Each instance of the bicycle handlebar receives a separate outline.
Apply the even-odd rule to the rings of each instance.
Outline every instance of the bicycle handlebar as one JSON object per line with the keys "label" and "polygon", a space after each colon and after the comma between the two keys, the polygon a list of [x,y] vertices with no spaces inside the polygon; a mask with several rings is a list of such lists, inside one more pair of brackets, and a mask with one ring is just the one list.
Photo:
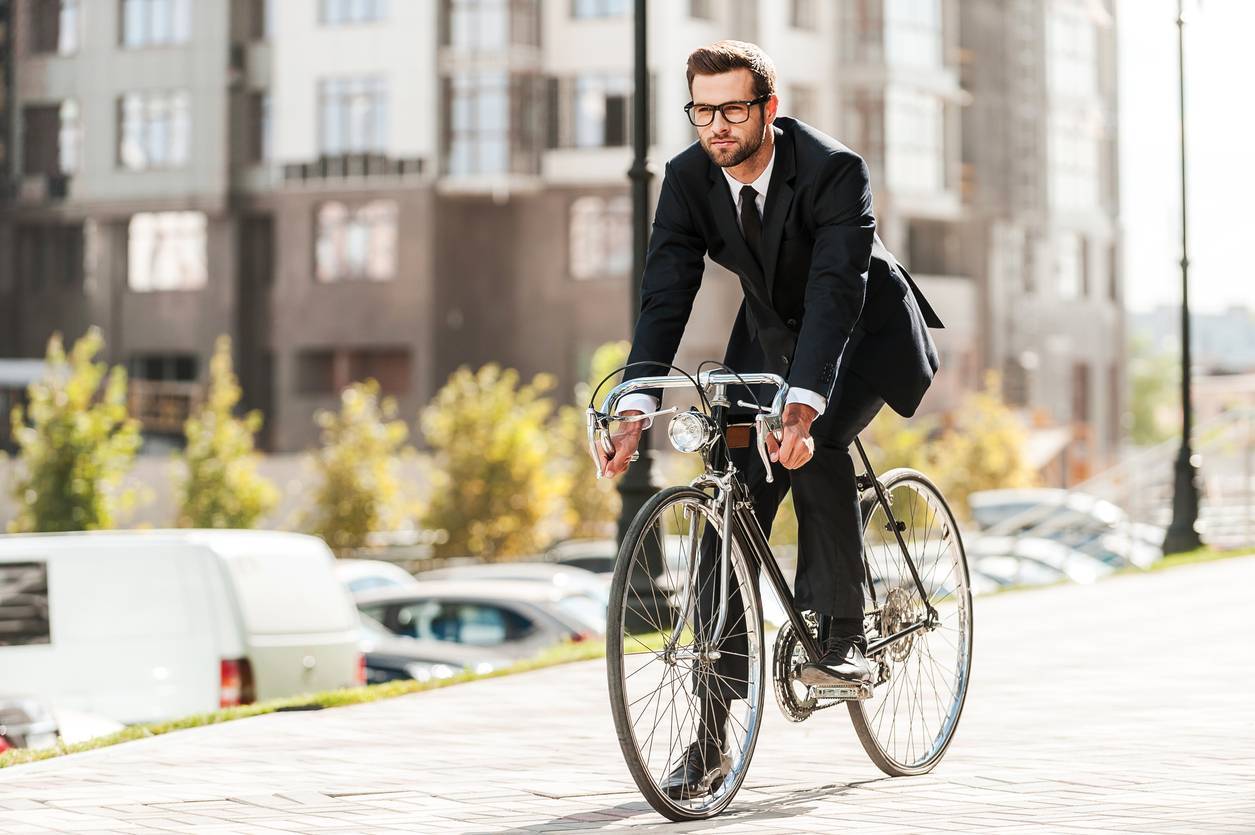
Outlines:
{"label": "bicycle handlebar", "polygon": [[[770,408],[758,406],[759,411],[754,420],[757,437],[757,448],[765,466],[768,482],[773,481],[766,439],[770,433],[779,442],[782,436],[782,416],[789,385],[780,375],[769,373],[738,374],[726,372],[700,372],[697,379],[699,386],[709,394],[708,399],[714,405],[728,406],[726,388],[732,385],[772,385],[777,389]],[[591,408],[587,410],[587,425],[589,450],[596,466],[598,479],[604,477],[604,467],[598,448],[613,456],[614,450],[609,435],[609,422],[641,421],[676,411],[675,407],[639,415],[617,416],[615,412],[620,400],[628,394],[648,389],[693,387],[692,379],[686,376],[654,376],[637,378],[618,384],[607,396],[600,411]],[[738,405],[754,406],[738,400]],[[632,460],[638,460],[635,453]]]}

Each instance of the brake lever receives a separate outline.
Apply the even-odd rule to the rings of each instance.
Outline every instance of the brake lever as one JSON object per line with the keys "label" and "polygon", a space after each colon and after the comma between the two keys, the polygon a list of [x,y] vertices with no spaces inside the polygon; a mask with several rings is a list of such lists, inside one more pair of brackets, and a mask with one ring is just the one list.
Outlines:
{"label": "brake lever", "polygon": [[783,438],[783,427],[781,419],[768,414],[760,414],[755,417],[755,424],[757,435],[757,447],[765,469],[767,483],[774,483],[770,457],[768,452],[767,443],[768,432],[780,444]]}

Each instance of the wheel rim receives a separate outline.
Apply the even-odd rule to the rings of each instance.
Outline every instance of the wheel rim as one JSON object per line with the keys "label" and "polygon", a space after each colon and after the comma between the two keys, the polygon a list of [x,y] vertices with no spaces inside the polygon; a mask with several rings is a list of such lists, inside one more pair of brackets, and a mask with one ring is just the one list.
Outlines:
{"label": "wheel rim", "polygon": [[[870,658],[877,687],[871,699],[857,703],[868,741],[895,771],[910,772],[927,771],[944,754],[958,721],[967,690],[971,663],[972,615],[969,576],[959,530],[946,504],[930,484],[910,478],[890,483],[886,489],[895,519],[903,525],[902,535],[938,619],[934,628],[918,631],[890,645]],[[926,618],[926,610],[883,507],[877,502],[871,504],[864,526],[864,559],[876,597],[865,587],[865,623],[869,644]]]}
{"label": "wheel rim", "polygon": [[[753,577],[740,550],[734,546],[729,585],[746,615],[740,620],[726,619],[722,653],[741,655],[727,650],[729,642],[739,637],[744,640],[747,675],[743,678],[723,674],[710,659],[708,641],[713,625],[687,604],[694,594],[710,594],[718,585],[718,572],[700,573],[693,583],[690,542],[699,541],[709,528],[716,533],[721,529],[707,502],[692,496],[661,504],[632,544],[631,555],[625,553],[630,543],[625,542],[619,560],[629,559],[628,577],[644,577],[649,546],[665,555],[656,579],[672,609],[690,612],[674,649],[666,651],[673,630],[664,606],[658,606],[632,582],[625,582],[615,602],[619,616],[612,617],[610,647],[617,657],[612,659],[623,696],[623,709],[615,716],[626,755],[641,790],[659,811],[685,818],[711,816],[727,805],[745,777],[761,717],[762,675],[761,623]],[[719,682],[741,684],[746,698],[730,700],[726,751],[730,760],[730,772],[712,792],[689,798],[670,797],[661,785],[698,734],[699,707],[696,687]]]}

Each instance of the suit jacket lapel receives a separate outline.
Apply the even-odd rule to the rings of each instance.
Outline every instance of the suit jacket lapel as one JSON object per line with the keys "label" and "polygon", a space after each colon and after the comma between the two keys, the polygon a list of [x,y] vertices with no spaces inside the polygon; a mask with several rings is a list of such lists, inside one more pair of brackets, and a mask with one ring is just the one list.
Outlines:
{"label": "suit jacket lapel", "polygon": [[777,263],[784,224],[794,195],[792,184],[796,175],[793,140],[778,127],[773,126],[775,142],[775,160],[764,209],[764,230],[763,247],[765,284],[769,300],[774,297],[774,285]]}

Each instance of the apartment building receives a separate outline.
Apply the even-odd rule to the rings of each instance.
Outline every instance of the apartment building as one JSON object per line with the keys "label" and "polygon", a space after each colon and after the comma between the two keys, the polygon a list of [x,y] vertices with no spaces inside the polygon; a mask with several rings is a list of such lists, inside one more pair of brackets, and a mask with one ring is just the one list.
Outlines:
{"label": "apartment building", "polygon": [[1007,399],[1036,412],[1041,421],[1072,428],[1071,443],[1057,451],[1069,470],[1059,474],[1060,480],[1075,480],[1112,461],[1122,434],[1125,382],[1125,330],[1120,260],[1115,9],[1113,0],[965,0],[961,4],[962,87],[972,96],[962,124],[967,213],[960,249],[973,255],[966,264],[980,285],[983,366],[1002,371]]}
{"label": "apartment building", "polygon": [[[457,365],[501,361],[528,373],[556,372],[565,398],[602,341],[628,337],[631,251],[632,7],[630,0],[9,0],[15,14],[11,108],[13,197],[0,205],[0,356],[38,357],[53,329],[75,335],[94,322],[106,330],[111,361],[127,363],[136,381],[136,404],[151,431],[173,431],[204,379],[215,335],[233,334],[246,402],[267,412],[266,447],[297,450],[318,440],[311,416],[351,380],[375,376],[411,419]],[[1002,56],[982,57],[966,44],[967,0],[651,0],[649,37],[651,152],[657,190],[663,162],[695,139],[681,109],[688,100],[683,61],[692,48],[727,36],[757,41],[777,60],[782,110],[830,132],[864,155],[871,165],[881,236],[910,268],[951,328],[937,335],[946,367],[924,408],[951,409],[986,367],[1003,368],[1005,320],[1012,305],[989,302],[1004,273],[979,234],[999,169],[991,154],[972,154],[966,124],[982,89],[997,88]],[[711,264],[679,355],[682,365],[719,357],[741,294],[734,277]],[[1016,216],[1027,230],[1038,218]]]}

